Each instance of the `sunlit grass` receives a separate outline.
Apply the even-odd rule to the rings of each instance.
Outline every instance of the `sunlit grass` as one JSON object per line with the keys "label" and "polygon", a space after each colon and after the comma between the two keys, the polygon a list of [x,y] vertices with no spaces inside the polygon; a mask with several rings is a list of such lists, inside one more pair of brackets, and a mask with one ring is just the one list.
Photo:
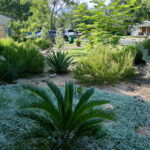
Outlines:
{"label": "sunlit grass", "polygon": [[75,48],[68,50],[69,55],[70,55],[74,58],[74,62],[78,62],[79,61],[89,53],[89,50],[83,47],[78,47],[80,48]]}

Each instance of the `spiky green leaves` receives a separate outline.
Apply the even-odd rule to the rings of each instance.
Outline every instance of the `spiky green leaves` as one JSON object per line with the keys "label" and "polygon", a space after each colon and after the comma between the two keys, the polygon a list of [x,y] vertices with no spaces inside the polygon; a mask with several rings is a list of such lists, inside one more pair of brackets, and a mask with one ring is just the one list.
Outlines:
{"label": "spiky green leaves", "polygon": [[70,56],[67,55],[69,54],[61,51],[56,51],[58,52],[54,52],[46,57],[46,61],[49,66],[57,73],[63,73],[68,72],[68,69],[71,64],[73,60],[74,59]]}
{"label": "spiky green leaves", "polygon": [[[65,93],[63,95],[60,89],[53,83],[51,82],[47,82],[48,87],[50,91],[54,94],[55,98],[56,99],[52,99],[50,94],[45,90],[37,87],[31,86],[23,86],[23,88],[27,89],[41,98],[41,100],[28,105],[24,110],[27,113],[23,113],[23,116],[27,117],[37,122],[42,129],[53,139],[55,139],[54,145],[51,147],[55,147],[56,144],[58,149],[57,141],[58,142],[61,138],[62,144],[61,142],[59,149],[63,145],[67,146],[70,141],[76,140],[80,137],[87,136],[94,136],[97,131],[100,131],[101,127],[101,123],[106,120],[114,120],[113,116],[109,113],[102,109],[101,105],[109,103],[107,102],[109,101],[94,100],[90,99],[94,92],[94,89],[90,89],[83,93],[78,102],[76,105],[73,101],[74,94],[74,90],[73,85],[71,82],[66,83],[65,89]],[[42,111],[42,114],[37,113]]]}

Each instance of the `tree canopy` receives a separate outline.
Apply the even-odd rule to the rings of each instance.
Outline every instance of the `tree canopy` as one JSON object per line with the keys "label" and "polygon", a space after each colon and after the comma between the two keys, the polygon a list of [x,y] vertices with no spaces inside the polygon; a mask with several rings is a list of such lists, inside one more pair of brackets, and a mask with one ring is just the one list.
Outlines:
{"label": "tree canopy", "polygon": [[29,11],[31,5],[30,1],[27,2],[23,4],[20,3],[20,0],[0,0],[0,13],[7,15],[14,18],[18,20],[25,20],[32,14]]}

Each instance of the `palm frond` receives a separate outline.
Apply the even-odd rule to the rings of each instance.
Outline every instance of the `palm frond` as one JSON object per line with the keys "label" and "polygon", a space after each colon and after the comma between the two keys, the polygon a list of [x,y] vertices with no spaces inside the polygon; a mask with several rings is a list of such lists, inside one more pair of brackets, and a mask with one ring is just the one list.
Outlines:
{"label": "palm frond", "polygon": [[42,98],[43,101],[39,103],[41,104],[40,106],[37,101],[36,104],[37,105],[33,105],[36,107],[37,106],[42,109],[44,108],[46,110],[50,113],[53,118],[58,118],[60,114],[59,113],[55,105],[54,105],[50,96],[44,89],[30,85],[25,85],[21,86],[25,89],[26,89],[37,95],[41,98]]}
{"label": "palm frond", "polygon": [[81,97],[75,109],[76,112],[80,107],[81,109],[82,105],[84,105],[89,99],[93,94],[94,92],[94,88],[90,88],[92,89],[87,90]]}
{"label": "palm frond", "polygon": [[53,83],[49,81],[47,83],[48,86],[52,91],[56,98],[58,106],[59,112],[59,113],[61,117],[60,119],[62,124],[62,129],[64,126],[64,122],[63,121],[65,117],[65,109],[64,102],[64,98],[59,88]]}
{"label": "palm frond", "polygon": [[54,52],[46,57],[46,61],[49,66],[57,73],[63,73],[67,72],[69,67],[71,64],[73,60],[74,59],[70,56],[67,55],[69,54],[61,51],[56,51],[58,52]]}
{"label": "palm frond", "polygon": [[72,109],[73,105],[72,107],[73,103],[73,91],[74,93],[73,84],[71,82],[67,82],[69,83],[66,83],[65,90],[65,95],[64,100],[66,101],[64,101],[66,108],[65,106],[66,110],[66,114],[68,114],[72,113],[73,109],[72,111],[73,107]]}
{"label": "palm frond", "polygon": [[46,131],[50,134],[53,132],[51,131],[57,130],[57,128],[53,122],[52,121],[50,117],[42,114],[43,115],[36,113],[38,112],[32,109],[32,112],[30,109],[26,109],[22,111],[23,112],[18,113],[20,117],[24,117],[29,118],[32,120],[33,120],[38,123],[38,126],[39,124],[42,128],[46,129],[44,130]]}

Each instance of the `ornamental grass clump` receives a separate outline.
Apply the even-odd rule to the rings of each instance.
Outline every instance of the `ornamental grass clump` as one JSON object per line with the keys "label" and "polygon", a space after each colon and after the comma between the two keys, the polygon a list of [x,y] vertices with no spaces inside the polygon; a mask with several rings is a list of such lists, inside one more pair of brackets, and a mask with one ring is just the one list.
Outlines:
{"label": "ornamental grass clump", "polygon": [[124,52],[124,50],[116,49],[115,49],[111,47],[102,45],[98,45],[92,50],[91,51],[88,56],[82,59],[79,63],[75,70],[74,69],[75,74],[75,78],[79,79],[81,82],[88,83],[104,83],[111,84],[115,83],[119,80],[122,80],[127,79],[131,77],[135,74],[135,69],[133,66],[134,59],[134,55],[130,52]]}
{"label": "ornamental grass clump", "polygon": [[[37,96],[37,99],[23,107],[21,112],[18,114],[22,117],[26,117],[31,119],[35,121],[39,126],[37,127],[33,127],[30,133],[28,134],[30,138],[35,138],[39,139],[39,142],[43,142],[43,149],[47,149],[58,150],[68,150],[72,149],[74,144],[81,138],[86,136],[90,136],[95,137],[97,132],[101,132],[102,123],[107,120],[114,120],[112,113],[106,111],[101,106],[108,103],[108,101],[100,100],[92,100],[91,97],[94,93],[94,89],[89,89],[82,94],[76,102],[74,100],[74,88],[72,83],[68,82],[65,87],[65,91],[62,93],[60,89],[56,85],[51,82],[47,82],[48,86],[47,91],[42,88],[36,87],[29,85],[24,85],[23,88],[30,91]],[[51,96],[54,95],[54,97]]]}
{"label": "ornamental grass clump", "polygon": [[73,60],[73,59],[72,57],[68,55],[68,53],[61,51],[55,51],[57,52],[53,52],[46,57],[46,61],[49,67],[51,67],[52,70],[57,73],[64,73],[68,72],[68,69],[71,64],[72,64]]}

